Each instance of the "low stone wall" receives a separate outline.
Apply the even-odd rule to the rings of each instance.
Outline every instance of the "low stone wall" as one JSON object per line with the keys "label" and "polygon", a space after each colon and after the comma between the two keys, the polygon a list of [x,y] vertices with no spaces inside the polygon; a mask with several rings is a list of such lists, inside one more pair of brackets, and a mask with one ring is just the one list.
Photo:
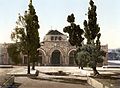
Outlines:
{"label": "low stone wall", "polygon": [[13,65],[0,65],[0,68],[13,68]]}
{"label": "low stone wall", "polygon": [[87,77],[87,80],[88,84],[89,84],[95,88],[109,88],[109,87],[103,84],[92,78],[91,77]]}
{"label": "low stone wall", "polygon": [[5,82],[4,80],[0,86],[0,88],[9,88],[14,82],[14,76],[9,76],[11,77],[5,78]]}

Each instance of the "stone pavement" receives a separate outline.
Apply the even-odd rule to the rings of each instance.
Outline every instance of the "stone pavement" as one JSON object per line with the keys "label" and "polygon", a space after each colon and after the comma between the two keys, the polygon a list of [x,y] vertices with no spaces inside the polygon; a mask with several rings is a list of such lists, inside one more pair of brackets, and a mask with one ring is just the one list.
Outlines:
{"label": "stone pavement", "polygon": [[[66,88],[74,88],[72,87],[79,88],[77,87],[86,88],[92,88],[91,86],[86,83],[83,82],[82,84],[81,81],[79,85],[79,83],[75,84],[77,83],[63,83],[63,81],[59,80],[56,81],[56,79],[63,79],[67,80],[65,79],[74,80],[72,79],[79,80],[87,80],[87,76],[91,75],[92,71],[92,69],[90,68],[84,68],[84,70],[82,70],[77,67],[71,67],[63,66],[59,67],[55,66],[56,67],[48,66],[36,66],[36,70],[39,70],[40,73],[39,74],[35,79],[28,77],[15,77],[15,82],[19,84],[20,85],[19,88],[60,88],[60,87],[64,88],[68,87]],[[97,68],[97,69],[100,73],[101,74],[111,74],[120,73],[120,68]],[[9,74],[19,75],[22,74],[26,75],[27,73],[27,67],[25,66],[21,66],[23,67],[16,67],[9,72]],[[70,74],[70,76],[53,76],[44,74],[44,73],[57,72],[59,71],[62,71]],[[31,70],[31,73],[34,74],[36,74],[34,73],[36,72]]]}
{"label": "stone pavement", "polygon": [[15,80],[15,82],[20,84],[18,88],[94,88],[92,87],[86,83],[75,84],[69,83],[56,82],[44,80],[31,79],[27,77],[16,77]]}
{"label": "stone pavement", "polygon": [[[27,76],[27,67],[25,66],[20,66],[22,67],[18,67],[14,69],[13,69],[6,74],[17,76]],[[32,74],[35,74],[36,70],[30,70],[32,76]]]}
{"label": "stone pavement", "polygon": [[[85,76],[81,77],[75,77],[79,75],[80,71],[78,68],[79,67],[46,67],[42,66],[44,67],[36,67],[36,70],[39,70],[40,72],[38,76],[34,79],[27,77],[23,76],[25,77],[15,77],[15,83],[20,84],[19,87],[20,88],[61,88],[59,87],[66,88],[75,88],[73,87],[78,88],[78,87],[85,88],[93,88],[90,85],[85,82],[85,80],[87,80]],[[27,74],[27,67],[21,67],[16,69],[15,69],[8,73],[9,74],[16,75],[25,74],[23,75]],[[71,74],[71,76],[53,76],[44,74],[42,73],[51,72],[57,72],[60,71],[66,72]],[[64,83],[63,81],[64,79],[71,80],[75,79],[76,80],[80,80],[82,79],[83,81],[84,82],[80,81],[80,82],[76,84],[76,83],[69,82],[65,83],[67,82]],[[33,72],[31,69],[31,73],[34,74],[35,74],[35,69]],[[62,81],[57,79],[63,79]]]}

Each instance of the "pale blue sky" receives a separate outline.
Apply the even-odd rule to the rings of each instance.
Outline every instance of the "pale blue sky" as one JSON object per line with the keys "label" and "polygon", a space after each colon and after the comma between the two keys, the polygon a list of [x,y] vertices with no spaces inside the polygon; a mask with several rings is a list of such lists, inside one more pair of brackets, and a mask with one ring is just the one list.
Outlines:
{"label": "pale blue sky", "polygon": [[[83,27],[83,21],[88,17],[84,15],[87,13],[89,4],[89,0],[33,0],[33,4],[36,10],[36,12],[39,18],[40,29],[39,29],[41,41],[45,35],[51,28],[51,25],[53,30],[57,29],[58,30],[61,32],[63,32],[63,28],[68,25],[67,21],[66,20],[67,16],[71,14],[73,12],[76,18],[76,22],[78,25],[79,23],[82,29]],[[120,0],[94,0],[95,4],[97,7],[97,14],[98,22],[100,26],[102,35],[101,40],[102,44],[108,44],[109,48],[120,48],[120,9],[119,11],[120,5]],[[18,17],[18,13],[19,13],[23,15],[25,10],[29,9],[28,8],[29,0],[0,0],[0,43],[9,42],[11,41],[10,36],[11,32],[14,28],[15,27],[15,23]]]}

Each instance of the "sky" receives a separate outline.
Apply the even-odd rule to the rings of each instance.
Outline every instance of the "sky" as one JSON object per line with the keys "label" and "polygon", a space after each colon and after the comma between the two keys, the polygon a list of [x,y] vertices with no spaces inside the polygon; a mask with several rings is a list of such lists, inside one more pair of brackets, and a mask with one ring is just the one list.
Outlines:
{"label": "sky", "polygon": [[[73,13],[75,17],[75,23],[80,25],[80,26],[83,30],[83,21],[86,20],[87,20],[87,15],[84,15],[88,13],[89,0],[33,0],[33,5],[36,11],[37,16],[38,14],[40,29],[39,28],[40,41],[44,40],[43,39],[43,38],[48,31],[52,29],[53,30],[57,30],[63,33],[63,29],[64,27],[69,25],[69,23],[67,21],[67,16]],[[108,47],[109,49],[120,48],[120,9],[119,11],[120,5],[120,0],[93,0],[95,4],[97,7],[97,23],[98,23],[100,27],[101,37],[101,44],[104,45],[108,44]],[[24,12],[29,9],[28,8],[29,0],[0,0],[0,43],[2,43],[7,42],[5,43],[11,42],[10,35],[14,28],[15,28],[16,22],[18,18],[18,14],[24,15]]]}

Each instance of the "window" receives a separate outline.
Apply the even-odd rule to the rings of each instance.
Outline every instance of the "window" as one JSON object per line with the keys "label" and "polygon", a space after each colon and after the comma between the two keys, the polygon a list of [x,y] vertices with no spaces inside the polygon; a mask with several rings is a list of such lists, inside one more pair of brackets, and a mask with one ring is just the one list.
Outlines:
{"label": "window", "polygon": [[51,36],[51,40],[54,40],[54,38],[55,37]]}
{"label": "window", "polygon": [[60,40],[63,38],[60,36],[59,39]]}
{"label": "window", "polygon": [[57,36],[55,36],[55,40],[57,40]]}

